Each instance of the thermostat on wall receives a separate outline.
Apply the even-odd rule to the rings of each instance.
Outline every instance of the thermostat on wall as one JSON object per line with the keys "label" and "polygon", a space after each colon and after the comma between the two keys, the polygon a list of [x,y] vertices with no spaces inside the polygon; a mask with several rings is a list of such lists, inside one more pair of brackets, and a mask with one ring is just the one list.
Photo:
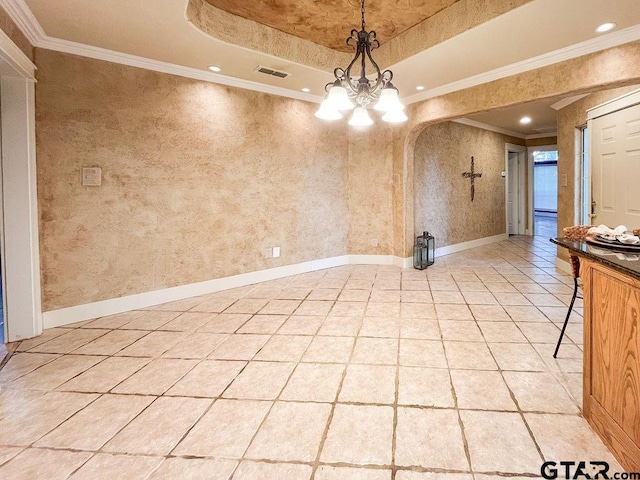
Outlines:
{"label": "thermostat on wall", "polygon": [[82,167],[82,186],[101,186],[101,181],[102,173],[101,168],[97,167]]}

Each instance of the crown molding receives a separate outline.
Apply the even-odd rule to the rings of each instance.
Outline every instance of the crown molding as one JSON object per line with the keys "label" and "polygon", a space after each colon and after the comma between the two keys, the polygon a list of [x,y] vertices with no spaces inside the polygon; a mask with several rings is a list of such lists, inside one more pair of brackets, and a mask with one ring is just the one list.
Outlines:
{"label": "crown molding", "polygon": [[587,119],[592,120],[599,117],[613,113],[626,108],[640,104],[640,90],[635,90],[628,93],[605,102],[599,105],[593,107],[587,110]]}
{"label": "crown molding", "polygon": [[[33,80],[35,77],[35,73],[36,67],[30,59],[25,54],[1,29],[0,32],[0,58],[10,66],[19,76]],[[9,75],[13,76],[13,72]]]}
{"label": "crown molding", "polygon": [[321,103],[322,97],[297,91],[228,76],[198,69],[150,59],[70,41],[50,37],[46,37],[36,47],[110,62],[111,62],[173,75],[234,87],[315,103]]}
{"label": "crown molding", "polygon": [[71,41],[51,37],[47,35],[29,8],[23,0],[0,0],[0,4],[5,10],[31,43],[35,47],[101,60],[183,77],[284,97],[320,104],[323,97],[285,88],[237,78],[198,69],[150,59]]}
{"label": "crown molding", "polygon": [[38,46],[38,43],[47,37],[47,36],[43,29],[29,8],[23,0],[0,0],[0,4],[33,46]]}
{"label": "crown molding", "polygon": [[527,135],[525,138],[526,140],[535,139],[546,138],[557,137],[558,135],[557,129],[556,131],[545,133],[535,134],[531,135]]}
{"label": "crown molding", "polygon": [[526,135],[506,129],[505,129],[473,120],[465,118],[458,119],[452,120],[453,122],[489,131],[506,135],[525,140],[527,137]]}
{"label": "crown molding", "polygon": [[527,135],[499,127],[466,118],[451,120],[453,122],[477,128],[493,132],[510,136],[524,140],[544,138],[553,137],[557,137],[557,132],[553,132],[537,134]]}
{"label": "crown molding", "polygon": [[404,98],[403,100],[406,104],[410,104],[426,100],[435,97],[480,85],[511,76],[551,65],[621,45],[627,43],[640,40],[640,24],[631,27],[544,54],[519,62],[469,77],[465,79],[418,93]]}
{"label": "crown molding", "polygon": [[582,94],[580,95],[572,96],[561,100],[557,102],[550,106],[555,110],[558,111],[588,96],[588,94]]}
{"label": "crown molding", "polygon": [[[32,44],[36,47],[122,64],[145,69],[264,93],[316,103],[321,103],[322,97],[292,90],[214,73],[110,50],[48,36],[26,4],[24,0],[0,0],[0,4]],[[640,24],[631,27],[519,62],[473,76],[412,95],[402,99],[407,105],[529,71],[635,41],[640,40]]]}

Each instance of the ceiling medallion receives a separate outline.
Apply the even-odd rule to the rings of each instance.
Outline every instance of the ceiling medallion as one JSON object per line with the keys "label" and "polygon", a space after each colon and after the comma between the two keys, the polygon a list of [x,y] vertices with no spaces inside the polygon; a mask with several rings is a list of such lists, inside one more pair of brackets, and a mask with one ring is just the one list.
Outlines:
{"label": "ceiling medallion", "polygon": [[[316,117],[326,120],[337,120],[343,117],[342,111],[354,109],[349,125],[362,127],[374,124],[366,108],[376,100],[374,110],[384,113],[381,120],[392,123],[400,123],[406,121],[407,117],[403,111],[405,106],[400,102],[397,89],[392,84],[393,73],[389,70],[381,71],[377,64],[372,57],[371,52],[380,46],[375,31],[367,32],[365,21],[365,0],[362,0],[361,8],[362,22],[360,31],[353,29],[350,37],[346,39],[346,44],[355,48],[356,53],[353,59],[346,69],[338,68],[334,70],[335,81],[324,86],[327,93],[319,109],[316,113]],[[366,63],[367,59],[375,71],[377,77],[371,81],[366,75]],[[360,66],[360,78],[351,77],[351,69],[357,62]]]}

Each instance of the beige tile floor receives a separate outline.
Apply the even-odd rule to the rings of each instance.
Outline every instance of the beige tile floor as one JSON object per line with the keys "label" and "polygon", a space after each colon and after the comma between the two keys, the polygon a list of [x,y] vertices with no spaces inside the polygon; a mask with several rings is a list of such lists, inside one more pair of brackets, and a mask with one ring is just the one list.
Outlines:
{"label": "beige tile floor", "polygon": [[346,266],[290,277],[45,331],[41,337],[20,342],[0,373],[0,479],[270,479],[453,480],[537,476],[544,460],[607,460],[620,467],[580,415],[582,339],[581,308],[578,304],[557,361],[551,357],[572,291],[572,279],[554,269],[554,247],[543,238],[516,237],[509,241],[441,258],[426,271],[385,266]]}

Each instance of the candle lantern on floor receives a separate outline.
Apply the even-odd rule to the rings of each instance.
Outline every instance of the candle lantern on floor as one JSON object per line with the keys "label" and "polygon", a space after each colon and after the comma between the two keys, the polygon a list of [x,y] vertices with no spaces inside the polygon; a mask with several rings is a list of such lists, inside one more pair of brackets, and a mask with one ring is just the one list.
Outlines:
{"label": "candle lantern on floor", "polygon": [[414,253],[413,258],[414,268],[421,270],[423,270],[434,263],[435,253],[435,238],[427,232],[423,232],[423,235],[417,237],[414,247]]}

